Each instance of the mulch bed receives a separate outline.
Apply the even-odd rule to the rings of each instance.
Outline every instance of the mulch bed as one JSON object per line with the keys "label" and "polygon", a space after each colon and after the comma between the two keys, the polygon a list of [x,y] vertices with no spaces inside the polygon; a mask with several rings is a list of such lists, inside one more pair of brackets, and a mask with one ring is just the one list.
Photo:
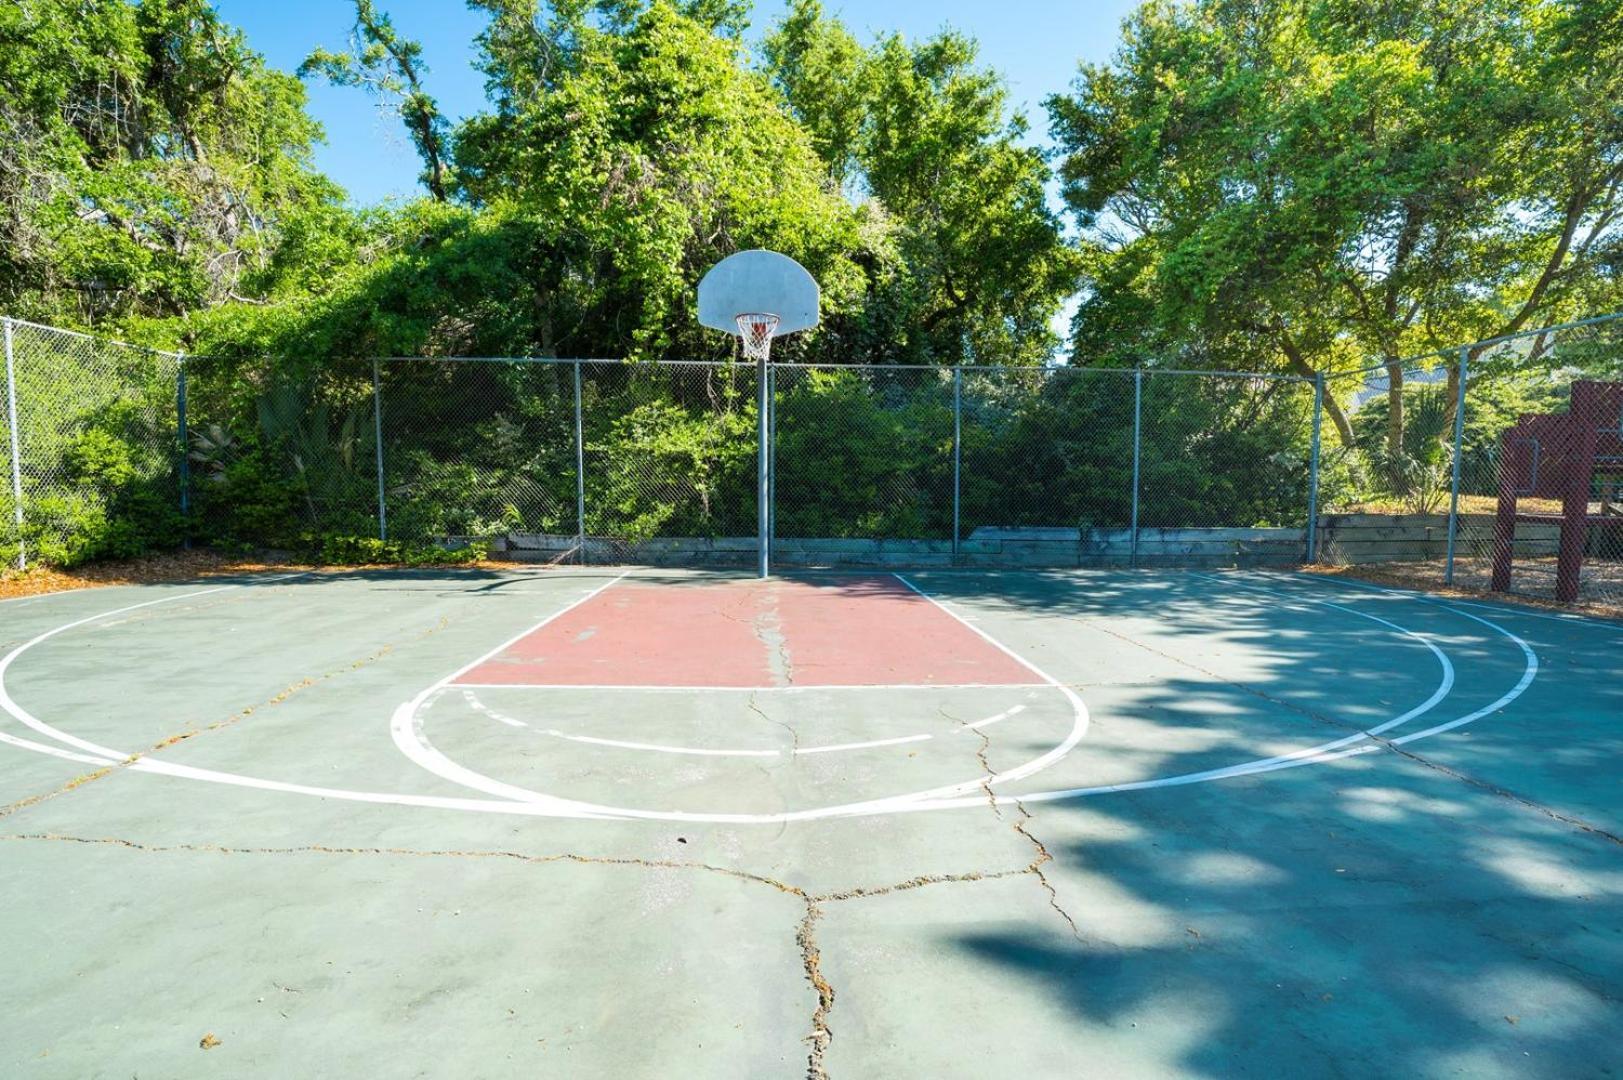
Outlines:
{"label": "mulch bed", "polygon": [[[208,550],[191,550],[154,555],[134,560],[102,562],[68,570],[37,566],[21,571],[0,571],[0,600],[97,587],[195,580],[215,576],[256,572],[298,570],[336,574],[360,570],[394,568],[389,564],[370,566],[317,567],[267,552],[251,557],[228,555]],[[508,564],[484,560],[474,566],[486,569],[504,569]],[[456,564],[463,569],[470,564]]]}
{"label": "mulch bed", "polygon": [[1513,581],[1514,593],[1499,593],[1490,591],[1491,566],[1469,559],[1457,560],[1454,585],[1443,585],[1445,564],[1441,561],[1368,564],[1330,567],[1304,567],[1311,572],[1345,577],[1454,597],[1524,605],[1561,613],[1589,615],[1609,619],[1623,619],[1623,564],[1612,562],[1592,562],[1585,565],[1582,581],[1583,598],[1576,604],[1561,604],[1554,600],[1553,560],[1519,560]]}

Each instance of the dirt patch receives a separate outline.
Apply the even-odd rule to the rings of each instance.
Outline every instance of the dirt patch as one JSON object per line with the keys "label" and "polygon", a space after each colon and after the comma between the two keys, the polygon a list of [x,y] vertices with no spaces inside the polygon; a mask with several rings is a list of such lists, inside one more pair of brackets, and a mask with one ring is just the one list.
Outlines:
{"label": "dirt patch", "polygon": [[[299,563],[272,553],[262,553],[251,557],[233,556],[209,550],[193,550],[167,553],[134,560],[103,562],[67,570],[35,565],[24,571],[10,570],[0,572],[0,600],[97,587],[196,580],[217,576],[259,572],[296,570],[328,574],[340,574],[365,570],[398,568],[394,563],[361,566],[322,567]],[[458,569],[534,569],[536,564],[519,564],[485,560],[476,564],[454,564]]]}
{"label": "dirt patch", "polygon": [[1457,561],[1453,586],[1444,585],[1444,561],[1400,562],[1333,567],[1329,566],[1303,567],[1309,572],[1332,576],[1340,576],[1460,598],[1480,598],[1571,614],[1581,614],[1610,619],[1623,619],[1623,564],[1607,562],[1585,563],[1582,581],[1583,599],[1574,604],[1561,604],[1554,599],[1554,559],[1517,559],[1512,594],[1490,591],[1491,565],[1464,559]]}

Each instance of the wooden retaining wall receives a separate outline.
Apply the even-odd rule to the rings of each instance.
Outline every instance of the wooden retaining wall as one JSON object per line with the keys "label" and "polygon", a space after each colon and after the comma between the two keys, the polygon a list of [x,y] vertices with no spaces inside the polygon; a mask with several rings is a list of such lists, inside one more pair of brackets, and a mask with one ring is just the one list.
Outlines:
{"label": "wooden retaining wall", "polygon": [[[1320,516],[1319,549],[1321,561],[1336,564],[1357,564],[1443,560],[1447,554],[1448,519],[1446,514],[1416,515],[1341,514]],[[1494,516],[1486,514],[1461,514],[1456,554],[1470,556],[1485,552],[1493,536]],[[1559,526],[1546,524],[1519,523],[1516,532],[1517,556],[1553,555],[1559,542]]]}

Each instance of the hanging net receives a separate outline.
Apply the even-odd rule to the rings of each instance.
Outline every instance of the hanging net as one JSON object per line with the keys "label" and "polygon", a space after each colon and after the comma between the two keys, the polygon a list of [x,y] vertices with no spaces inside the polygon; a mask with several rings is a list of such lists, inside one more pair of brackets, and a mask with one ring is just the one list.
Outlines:
{"label": "hanging net", "polygon": [[778,316],[770,313],[746,313],[735,316],[743,349],[744,359],[765,361],[769,359],[771,342],[780,320]]}

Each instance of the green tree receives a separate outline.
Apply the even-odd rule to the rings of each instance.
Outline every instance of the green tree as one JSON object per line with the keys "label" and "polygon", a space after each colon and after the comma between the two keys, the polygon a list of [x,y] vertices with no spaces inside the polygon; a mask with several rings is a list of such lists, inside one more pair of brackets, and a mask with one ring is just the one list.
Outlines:
{"label": "green tree", "polygon": [[[1122,50],[1110,65],[1084,65],[1072,93],[1048,101],[1066,200],[1084,231],[1089,287],[1072,334],[1078,356],[1162,355],[1218,366],[1268,365],[1301,374],[1385,363],[1391,375],[1385,440],[1394,456],[1404,448],[1403,357],[1562,319],[1577,312],[1617,265],[1623,197],[1623,30],[1617,5],[1601,0],[1288,0],[1269,4],[1151,0],[1127,20]],[[1354,442],[1353,429],[1339,402],[1328,407],[1344,443]]]}
{"label": "green tree", "polygon": [[425,91],[421,43],[399,36],[389,15],[370,0],[354,0],[356,16],[349,51],[336,53],[323,48],[314,49],[298,69],[301,76],[322,75],[335,85],[363,88],[398,113],[424,165],[423,182],[434,199],[444,202],[448,193],[447,162],[447,123],[434,98]]}
{"label": "green tree", "polygon": [[273,258],[283,229],[303,216],[333,213],[342,193],[312,169],[311,152],[321,130],[305,111],[304,90],[296,78],[270,69],[204,0],[37,0],[0,6],[0,304],[10,312],[75,324],[149,316],[175,317],[247,297],[242,290]]}
{"label": "green tree", "polygon": [[1040,152],[1024,144],[1026,121],[1008,108],[1006,88],[997,73],[978,66],[976,43],[949,30],[915,46],[892,34],[864,50],[840,21],[826,16],[817,0],[796,0],[764,45],[767,72],[813,140],[833,180],[865,201],[871,290],[851,350],[867,358],[939,362],[1032,363],[1048,359],[1056,345],[1048,324],[1075,287],[1080,267],[1046,201],[1047,167]]}

